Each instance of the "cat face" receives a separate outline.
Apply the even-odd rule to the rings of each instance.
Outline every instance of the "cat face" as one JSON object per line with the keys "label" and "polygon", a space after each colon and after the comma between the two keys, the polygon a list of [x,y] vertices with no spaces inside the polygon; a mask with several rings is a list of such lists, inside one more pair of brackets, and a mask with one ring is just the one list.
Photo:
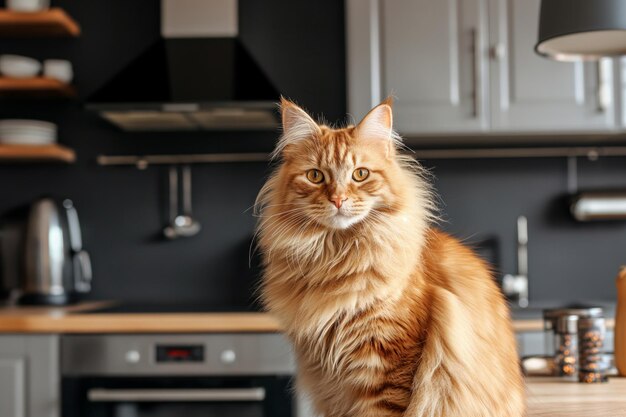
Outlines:
{"label": "cat face", "polygon": [[292,209],[300,211],[306,221],[332,229],[347,229],[361,222],[378,219],[394,207],[395,199],[391,180],[395,167],[395,146],[393,140],[391,107],[386,102],[373,109],[357,127],[351,126],[341,129],[333,129],[316,123],[300,108],[285,99],[282,103],[283,136],[276,150],[282,156],[285,199]]}

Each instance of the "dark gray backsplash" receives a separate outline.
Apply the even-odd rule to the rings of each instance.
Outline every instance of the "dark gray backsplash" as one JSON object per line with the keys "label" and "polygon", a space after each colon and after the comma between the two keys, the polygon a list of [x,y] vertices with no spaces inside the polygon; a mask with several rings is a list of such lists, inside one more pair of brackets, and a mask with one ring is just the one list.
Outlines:
{"label": "dark gray backsplash", "polygon": [[[205,302],[220,306],[246,306],[251,298],[254,276],[248,268],[248,251],[255,221],[249,209],[269,170],[265,164],[194,165],[194,210],[204,230],[194,238],[170,242],[158,238],[165,221],[164,211],[166,167],[155,167],[142,171],[127,167],[99,167],[94,163],[96,154],[117,154],[270,150],[278,134],[230,133],[221,134],[191,133],[130,134],[118,131],[73,102],[34,102],[2,101],[0,117],[48,119],[59,124],[61,142],[77,150],[77,165],[0,165],[0,213],[45,194],[73,198],[84,227],[84,240],[93,257],[95,279],[92,297],[159,302]],[[566,161],[561,159],[429,161],[442,202],[444,220],[440,226],[471,243],[487,237],[498,238],[503,272],[515,272],[515,221],[521,213],[529,218],[530,300],[614,299],[613,279],[626,254],[626,223],[578,224],[569,219],[564,198],[566,190]],[[241,37],[282,93],[332,122],[342,122],[346,113],[343,20],[343,3],[332,0],[316,1],[240,0]],[[81,2],[58,0],[55,4],[66,8],[83,26],[83,35],[77,39],[39,40],[0,40],[0,53],[19,53],[39,58],[58,57],[73,60],[77,76],[75,81],[83,98],[95,89],[159,35],[159,0],[117,0]],[[626,166],[623,158],[579,162],[581,187],[626,187]]]}

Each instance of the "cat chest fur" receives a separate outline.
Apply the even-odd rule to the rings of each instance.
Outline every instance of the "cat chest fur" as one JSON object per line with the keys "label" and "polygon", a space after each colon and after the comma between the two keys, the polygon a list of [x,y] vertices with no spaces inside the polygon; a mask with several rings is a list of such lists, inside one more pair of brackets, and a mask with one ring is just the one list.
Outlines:
{"label": "cat chest fur", "polygon": [[350,404],[355,410],[343,410],[346,415],[357,415],[357,409],[369,410],[376,409],[380,416],[396,415],[407,407],[410,400],[412,383],[419,360],[421,334],[418,319],[411,323],[397,319],[384,312],[382,305],[375,305],[369,308],[350,315],[343,313],[339,314],[322,334],[294,337],[294,343],[299,359],[300,376],[301,384],[316,393],[316,398],[322,398],[325,406],[339,407]]}

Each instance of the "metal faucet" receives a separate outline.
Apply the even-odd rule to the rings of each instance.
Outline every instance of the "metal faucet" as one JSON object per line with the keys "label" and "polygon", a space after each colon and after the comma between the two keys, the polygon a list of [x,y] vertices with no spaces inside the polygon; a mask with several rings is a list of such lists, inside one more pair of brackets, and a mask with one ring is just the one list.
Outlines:
{"label": "metal faucet", "polygon": [[502,284],[503,292],[508,296],[517,296],[517,302],[519,307],[524,308],[528,307],[529,303],[528,294],[529,283],[528,278],[528,234],[527,219],[524,215],[517,218],[517,256],[518,270],[516,275],[508,274],[504,276]]}

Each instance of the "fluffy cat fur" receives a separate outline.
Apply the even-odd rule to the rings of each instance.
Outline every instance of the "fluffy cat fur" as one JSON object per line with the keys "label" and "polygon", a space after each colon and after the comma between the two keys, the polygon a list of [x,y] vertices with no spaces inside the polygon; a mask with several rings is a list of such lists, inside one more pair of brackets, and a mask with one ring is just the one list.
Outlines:
{"label": "fluffy cat fur", "polygon": [[[260,208],[258,230],[264,265],[262,296],[266,308],[279,319],[294,346],[298,363],[298,387],[310,395],[317,413],[325,417],[522,417],[525,411],[524,390],[508,308],[484,261],[455,239],[431,227],[434,209],[432,196],[419,164],[398,151],[399,137],[393,132],[391,103],[387,101],[374,108],[358,125],[337,129],[315,123],[307,113],[290,101],[281,101],[283,133],[274,153],[280,164],[260,192],[257,203]],[[352,177],[360,167],[369,170],[369,176],[360,183]],[[320,183],[313,183],[307,176],[319,179],[314,169],[324,177]]]}

